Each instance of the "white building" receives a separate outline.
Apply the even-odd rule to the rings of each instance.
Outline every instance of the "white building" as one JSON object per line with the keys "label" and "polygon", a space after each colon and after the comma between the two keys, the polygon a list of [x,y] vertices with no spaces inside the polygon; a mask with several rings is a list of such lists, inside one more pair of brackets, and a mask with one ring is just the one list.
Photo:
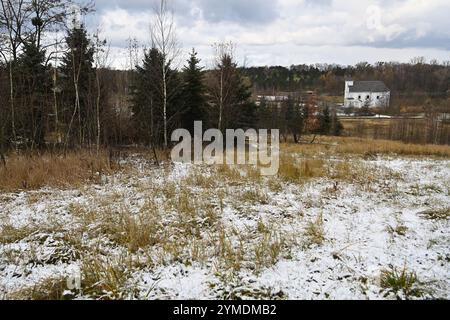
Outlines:
{"label": "white building", "polygon": [[345,108],[361,108],[367,105],[369,108],[382,107],[389,107],[390,103],[390,91],[382,81],[346,81],[345,86]]}

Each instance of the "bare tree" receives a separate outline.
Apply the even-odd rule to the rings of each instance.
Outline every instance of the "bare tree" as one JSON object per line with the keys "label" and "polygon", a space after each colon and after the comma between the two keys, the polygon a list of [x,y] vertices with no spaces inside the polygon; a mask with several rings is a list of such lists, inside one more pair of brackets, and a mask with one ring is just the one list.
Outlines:
{"label": "bare tree", "polygon": [[16,61],[20,48],[27,37],[27,23],[29,20],[30,14],[29,3],[23,0],[0,0],[1,5],[0,16],[0,25],[5,33],[8,43],[8,49],[13,60]]}
{"label": "bare tree", "polygon": [[137,65],[139,65],[140,60],[140,56],[139,52],[141,47],[140,46],[139,41],[135,38],[131,38],[131,37],[127,39],[127,59],[126,63],[125,68],[127,71],[131,71],[135,69]]}
{"label": "bare tree", "polygon": [[[4,119],[2,115],[6,113],[2,110],[4,105],[2,99],[0,99],[0,157],[3,165],[6,166],[6,160],[3,152],[4,144],[4,131],[5,123]],[[0,26],[0,57],[6,65],[7,64],[7,60],[5,47],[6,43],[6,35],[2,32],[1,25]],[[2,62],[0,59],[0,69],[1,68],[3,67]],[[0,90],[1,88],[1,81],[0,83]]]}
{"label": "bare tree", "polygon": [[159,7],[155,9],[155,17],[150,26],[152,47],[158,49],[161,54],[162,59],[161,60],[162,70],[161,79],[162,92],[163,114],[164,146],[166,149],[168,146],[168,123],[167,108],[169,99],[167,86],[170,80],[169,71],[172,65],[179,55],[181,51],[177,38],[173,13],[168,9],[167,0],[161,0]]}
{"label": "bare tree", "polygon": [[236,66],[234,62],[234,45],[231,43],[218,43],[214,45],[215,56],[213,78],[209,86],[210,88],[210,93],[213,99],[213,104],[218,108],[218,120],[217,125],[219,130],[223,130],[224,112],[234,91],[235,90],[233,80],[236,74]]}
{"label": "bare tree", "polygon": [[4,30],[4,25],[1,24],[1,20],[0,22],[0,59],[3,59],[3,63],[4,61],[5,65],[8,64],[8,54],[7,56],[8,50],[8,41],[6,33]]}
{"label": "bare tree", "polygon": [[56,34],[54,43],[53,60],[54,61],[53,66],[53,87],[52,89],[53,93],[54,117],[55,133],[56,135],[54,143],[59,145],[62,141],[62,136],[60,133],[59,119],[58,102],[58,95],[62,90],[58,84],[58,78],[59,50],[60,41],[58,41],[58,37]]}
{"label": "bare tree", "polygon": [[[14,140],[16,140],[15,111],[15,101],[14,74],[13,69],[18,56],[19,51],[26,37],[26,24],[29,17],[30,11],[25,0],[1,0],[0,21],[0,28],[6,40],[7,44],[2,52],[3,57],[9,61],[10,102],[11,122],[11,129]],[[6,57],[5,51],[9,53],[8,60]]]}
{"label": "bare tree", "polygon": [[[58,31],[63,25],[68,14],[67,6],[73,3],[69,0],[32,0],[30,6],[30,10],[33,16],[31,20],[32,28],[32,35],[37,47],[41,49],[44,33],[47,32]],[[50,43],[48,47],[53,46]]]}
{"label": "bare tree", "polygon": [[100,145],[101,126],[100,113],[100,105],[102,92],[101,83],[101,74],[102,70],[109,66],[108,65],[110,47],[105,40],[100,39],[100,32],[97,28],[97,31],[94,35],[94,46],[95,50],[94,57],[94,62],[97,91],[96,104],[96,127],[97,131],[96,140],[97,150],[97,154],[99,153]]}
{"label": "bare tree", "polygon": [[[79,143],[81,147],[83,142],[81,120],[81,113],[80,92],[79,88],[80,84],[80,80],[82,69],[83,61],[82,54],[80,54],[80,57],[76,57],[76,54],[74,48],[71,48],[70,56],[71,58],[71,62],[73,70],[73,83],[75,95],[74,109],[72,115],[71,119],[69,123],[68,130],[66,136],[64,148],[64,152],[66,152],[69,141],[70,135],[74,121],[75,121],[75,117],[78,112],[79,139]],[[83,43],[80,45],[85,46],[90,45],[86,43]]]}

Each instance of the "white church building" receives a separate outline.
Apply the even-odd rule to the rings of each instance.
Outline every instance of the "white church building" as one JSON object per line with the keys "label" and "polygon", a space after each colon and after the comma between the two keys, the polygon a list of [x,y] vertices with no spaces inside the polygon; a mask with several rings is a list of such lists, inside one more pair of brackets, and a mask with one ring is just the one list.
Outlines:
{"label": "white church building", "polygon": [[391,93],[389,89],[382,81],[346,81],[345,86],[345,99],[344,104],[346,108],[361,108],[365,106],[370,108],[381,107],[389,107],[390,103],[390,97]]}

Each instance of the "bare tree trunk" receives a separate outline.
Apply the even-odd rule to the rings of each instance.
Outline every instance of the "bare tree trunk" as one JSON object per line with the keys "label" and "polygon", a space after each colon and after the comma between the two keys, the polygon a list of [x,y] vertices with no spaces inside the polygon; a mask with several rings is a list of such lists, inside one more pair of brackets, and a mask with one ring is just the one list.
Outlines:
{"label": "bare tree trunk", "polygon": [[2,151],[0,149],[0,156],[1,162],[4,167],[6,167],[7,163],[6,165],[6,159]]}
{"label": "bare tree trunk", "polygon": [[165,60],[163,57],[163,82],[162,80],[163,86],[163,108],[164,136],[164,146],[166,150],[168,147],[167,118],[167,86],[165,64]]}
{"label": "bare tree trunk", "polygon": [[162,96],[163,112],[163,146],[167,149],[169,144],[168,129],[168,123],[169,121],[167,111],[169,100],[168,84],[170,80],[168,73],[170,66],[179,54],[179,49],[175,31],[175,24],[173,18],[173,14],[167,9],[167,0],[160,0],[160,4],[159,8],[155,10],[156,19],[151,25],[151,34],[152,46],[157,49],[158,49],[162,57],[161,66],[162,70],[161,79]]}
{"label": "bare tree trunk", "polygon": [[[76,114],[77,112],[80,113],[80,106],[79,92],[78,83],[81,70],[81,60],[78,72],[76,70],[75,57],[73,51],[72,53],[73,75],[75,94],[75,102],[74,109],[66,136],[64,149],[64,153],[65,153],[68,145],[68,141],[70,137],[70,134]],[[81,118],[80,114],[79,114],[80,131],[80,145],[81,143]]]}
{"label": "bare tree trunk", "polygon": [[77,82],[75,84],[76,102],[76,103],[78,110],[78,118],[79,136],[79,146],[81,146],[83,145],[82,132],[81,111],[80,102],[79,92],[78,79]]}
{"label": "bare tree trunk", "polygon": [[215,45],[215,75],[214,84],[212,88],[216,109],[218,106],[218,129],[222,131],[223,127],[227,125],[226,121],[224,121],[224,115],[226,115],[226,109],[229,105],[229,97],[233,94],[232,91],[237,89],[231,83],[232,77],[236,70],[233,61],[233,43],[219,43]]}
{"label": "bare tree trunk", "polygon": [[153,97],[151,98],[150,115],[151,119],[150,120],[150,140],[152,143],[152,144],[154,143],[153,138],[154,140],[154,117],[153,110],[154,112],[153,105]]}
{"label": "bare tree trunk", "polygon": [[219,110],[219,119],[218,128],[221,132],[222,128],[222,124],[223,108],[224,97],[223,96],[223,88],[224,84],[223,73],[223,68],[221,69],[220,82],[220,91]]}
{"label": "bare tree trunk", "polygon": [[23,29],[30,13],[26,6],[25,0],[19,0],[13,1],[9,0],[0,2],[1,6],[0,15],[0,20],[5,28],[7,33],[3,34],[7,37],[9,44],[9,51],[10,55],[9,68],[10,94],[11,122],[11,126],[13,138],[15,141],[17,138],[15,112],[15,103],[14,98],[15,92],[14,88],[13,65],[17,60],[18,51],[24,40],[23,37]]}
{"label": "bare tree trunk", "polygon": [[15,118],[15,113],[14,94],[14,86],[12,64],[13,66],[13,61],[10,61],[9,66],[9,70],[10,90],[10,97],[11,117],[11,125],[12,133],[14,141],[16,141],[17,136],[16,138]]}
{"label": "bare tree trunk", "polygon": [[53,83],[54,86],[53,91],[54,106],[55,126],[55,133],[56,135],[55,144],[60,143],[61,143],[60,139],[59,126],[59,116],[58,112],[57,93],[57,73],[56,64],[54,68]]}
{"label": "bare tree trunk", "polygon": [[97,155],[99,154],[100,146],[101,122],[100,124],[100,106],[101,90],[100,85],[99,70],[97,69],[96,73],[97,89],[98,87],[96,106],[97,128]]}

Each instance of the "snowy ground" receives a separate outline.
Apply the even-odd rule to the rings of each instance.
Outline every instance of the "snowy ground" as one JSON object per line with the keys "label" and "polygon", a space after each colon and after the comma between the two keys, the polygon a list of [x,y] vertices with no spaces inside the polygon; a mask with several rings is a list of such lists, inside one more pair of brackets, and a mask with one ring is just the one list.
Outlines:
{"label": "snowy ground", "polygon": [[[450,205],[450,160],[379,157],[371,160],[327,159],[331,177],[314,177],[300,183],[290,183],[276,177],[258,177],[252,169],[220,169],[178,164],[169,168],[155,169],[139,158],[131,160],[134,170],[104,178],[102,185],[89,185],[76,190],[45,190],[0,195],[0,298],[44,298],[59,290],[56,297],[91,299],[237,299],[343,299],[450,298],[450,232],[448,216]],[[380,277],[383,271],[394,269],[418,276],[414,285],[421,293],[416,297],[381,286]],[[332,175],[335,165],[349,162],[353,165],[344,177]],[[67,288],[66,279],[81,278],[81,288]],[[440,218],[434,217],[435,211],[444,215]]]}

